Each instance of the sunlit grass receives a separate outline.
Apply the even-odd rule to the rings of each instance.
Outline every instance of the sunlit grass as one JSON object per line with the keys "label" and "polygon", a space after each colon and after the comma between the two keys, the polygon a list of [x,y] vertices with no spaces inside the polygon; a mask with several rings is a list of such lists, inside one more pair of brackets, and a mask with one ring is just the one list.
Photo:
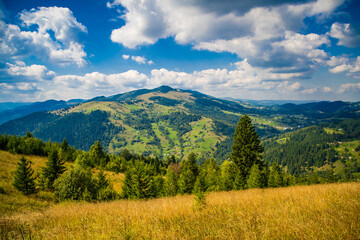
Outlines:
{"label": "sunlit grass", "polygon": [[262,190],[258,189],[252,190],[214,193],[208,194],[206,198],[206,207],[202,210],[197,210],[193,207],[194,203],[194,197],[190,195],[141,201],[134,201],[122,200],[106,203],[66,203],[52,206],[45,211],[0,218],[2,237],[14,238],[19,237],[21,231],[34,239],[181,239],[358,239],[360,235],[360,183],[335,184],[306,186]]}

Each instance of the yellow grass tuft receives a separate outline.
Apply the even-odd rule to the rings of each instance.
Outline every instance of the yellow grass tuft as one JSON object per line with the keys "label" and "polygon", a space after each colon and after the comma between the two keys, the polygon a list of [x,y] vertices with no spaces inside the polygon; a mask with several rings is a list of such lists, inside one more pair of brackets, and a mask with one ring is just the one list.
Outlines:
{"label": "yellow grass tuft", "polygon": [[0,218],[1,236],[5,239],[19,238],[22,234],[33,239],[359,239],[360,233],[360,183],[345,183],[339,184],[315,185],[273,189],[260,189],[241,191],[211,193],[206,196],[206,207],[199,211],[193,208],[194,196],[188,195],[142,201],[134,201],[122,200],[106,203],[66,203],[55,205],[43,211]]}

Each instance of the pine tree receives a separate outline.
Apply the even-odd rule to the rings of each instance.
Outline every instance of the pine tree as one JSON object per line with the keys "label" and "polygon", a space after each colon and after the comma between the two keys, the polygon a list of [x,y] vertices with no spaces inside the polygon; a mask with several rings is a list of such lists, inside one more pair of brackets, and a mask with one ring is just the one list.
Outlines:
{"label": "pine tree", "polygon": [[180,167],[179,190],[181,194],[192,193],[194,186],[199,171],[196,162],[196,157],[194,153],[190,153],[188,157],[188,159],[182,161]]}
{"label": "pine tree", "polygon": [[258,165],[256,164],[254,164],[251,169],[250,172],[249,178],[247,180],[247,188],[251,189],[252,188],[258,188],[262,187],[263,179],[263,177]]}
{"label": "pine tree", "polygon": [[199,175],[195,183],[193,193],[195,194],[195,198],[194,207],[196,210],[200,210],[204,208],[206,205],[206,195],[205,197],[206,187],[205,180],[204,176],[200,175]]}
{"label": "pine tree", "polygon": [[240,120],[236,128],[233,139],[233,144],[230,159],[234,162],[237,167],[238,174],[236,184],[241,188],[245,188],[246,182],[249,176],[251,167],[255,164],[261,165],[261,155],[260,155],[263,151],[263,147],[262,147],[258,136],[253,125],[252,126],[251,119],[245,114]]}
{"label": "pine tree", "polygon": [[66,168],[64,165],[64,161],[59,160],[58,151],[54,150],[52,150],[49,154],[48,159],[42,173],[44,178],[46,179],[46,187],[50,189],[53,189],[53,185],[55,180],[63,173],[65,172]]}
{"label": "pine tree", "polygon": [[276,162],[274,162],[270,168],[270,170],[268,184],[269,187],[279,187],[283,186],[283,178],[282,173],[280,169],[280,168]]}
{"label": "pine tree", "polygon": [[122,192],[121,194],[122,198],[126,198],[131,199],[129,198],[134,198],[133,182],[132,173],[131,169],[127,169],[127,171],[125,171],[125,177],[123,181]]}
{"label": "pine tree", "polygon": [[220,190],[220,168],[219,166],[213,158],[212,158],[205,160],[205,161],[202,167],[201,174],[202,174],[204,178],[207,191],[215,191]]}
{"label": "pine tree", "polygon": [[109,159],[107,155],[103,150],[102,145],[101,147],[100,141],[96,141],[91,147],[89,152],[90,156],[97,166],[104,167],[105,167]]}
{"label": "pine tree", "polygon": [[170,165],[167,170],[167,172],[165,176],[164,189],[165,195],[168,196],[175,196],[178,192],[178,176],[175,171],[171,168],[171,165]]}
{"label": "pine tree", "polygon": [[103,189],[104,189],[110,186],[110,183],[106,176],[106,175],[102,169],[101,169],[97,175],[97,186],[98,190]]}
{"label": "pine tree", "polygon": [[195,184],[194,185],[193,193],[198,194],[196,193],[201,193],[202,191],[202,193],[206,192],[207,189],[205,181],[205,177],[201,174],[197,177]]}
{"label": "pine tree", "polygon": [[220,169],[221,173],[221,189],[226,191],[233,190],[234,188],[234,183],[236,175],[235,167],[236,169],[236,167],[234,163],[227,160],[225,160],[222,164]]}
{"label": "pine tree", "polygon": [[21,158],[17,164],[18,164],[17,168],[15,172],[13,185],[17,190],[21,191],[24,195],[28,195],[36,192],[35,183],[35,177],[33,177],[34,173],[34,172],[31,167],[31,162],[25,159],[25,157],[21,157]]}

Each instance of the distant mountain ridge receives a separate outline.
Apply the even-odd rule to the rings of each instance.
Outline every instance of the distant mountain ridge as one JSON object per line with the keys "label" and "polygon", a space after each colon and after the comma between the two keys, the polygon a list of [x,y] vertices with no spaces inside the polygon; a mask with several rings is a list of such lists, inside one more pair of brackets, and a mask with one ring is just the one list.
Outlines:
{"label": "distant mountain ridge", "polygon": [[71,106],[80,103],[84,102],[84,100],[80,99],[75,99],[67,101],[59,100],[61,101],[55,100],[49,100],[42,102],[29,103],[25,104],[25,103],[13,108],[4,110],[0,112],[0,124],[5,122],[25,116],[34,112],[49,111],[56,110]]}
{"label": "distant mountain ridge", "polygon": [[255,106],[250,104],[216,98],[196,91],[176,89],[167,86],[163,86],[153,89],[142,89],[106,97],[102,96],[74,105],[66,105],[69,103],[63,101],[53,102],[53,112],[34,112],[29,115],[3,123],[0,127],[0,133],[25,135],[26,131],[30,131],[37,137],[42,139],[61,142],[65,137],[70,145],[86,150],[98,139],[107,152],[118,153],[125,149],[135,153],[148,155],[152,154],[164,159],[170,155],[175,155],[178,159],[187,156],[190,152],[194,152],[202,159],[213,157],[220,161],[226,159],[231,151],[232,137],[236,125],[240,117],[244,114],[248,114],[254,123],[261,138],[264,139],[299,128],[340,119],[359,117],[360,103],[328,102],[311,103],[298,105],[288,104],[277,106]]}

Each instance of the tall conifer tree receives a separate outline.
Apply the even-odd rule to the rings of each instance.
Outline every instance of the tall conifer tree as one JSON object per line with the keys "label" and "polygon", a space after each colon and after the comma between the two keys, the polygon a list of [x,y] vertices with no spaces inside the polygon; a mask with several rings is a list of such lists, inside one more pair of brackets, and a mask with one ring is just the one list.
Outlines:
{"label": "tall conifer tree", "polygon": [[250,117],[245,114],[240,120],[237,125],[234,135],[233,140],[232,152],[231,153],[230,158],[236,165],[238,174],[236,184],[235,182],[236,188],[245,188],[247,180],[249,176],[251,167],[255,164],[261,165],[262,163],[260,154],[263,152],[263,147],[262,147],[254,126],[252,125]]}
{"label": "tall conifer tree", "polygon": [[179,188],[180,193],[184,194],[188,193],[192,193],[196,179],[199,173],[199,171],[198,167],[196,163],[196,157],[194,153],[190,153],[188,157],[188,159],[182,161],[181,164],[180,169]]}
{"label": "tall conifer tree", "polygon": [[17,168],[15,172],[13,185],[16,189],[20,191],[25,195],[31,194],[36,192],[35,183],[35,177],[33,177],[34,172],[31,167],[31,162],[25,159],[25,157],[21,157],[20,161],[16,164],[18,164]]}
{"label": "tall conifer tree", "polygon": [[51,189],[55,188],[53,186],[54,182],[61,174],[65,172],[66,168],[64,165],[65,162],[60,159],[59,160],[58,151],[56,150],[52,150],[49,154],[48,159],[42,173],[44,178],[46,179],[46,187],[50,189]]}

